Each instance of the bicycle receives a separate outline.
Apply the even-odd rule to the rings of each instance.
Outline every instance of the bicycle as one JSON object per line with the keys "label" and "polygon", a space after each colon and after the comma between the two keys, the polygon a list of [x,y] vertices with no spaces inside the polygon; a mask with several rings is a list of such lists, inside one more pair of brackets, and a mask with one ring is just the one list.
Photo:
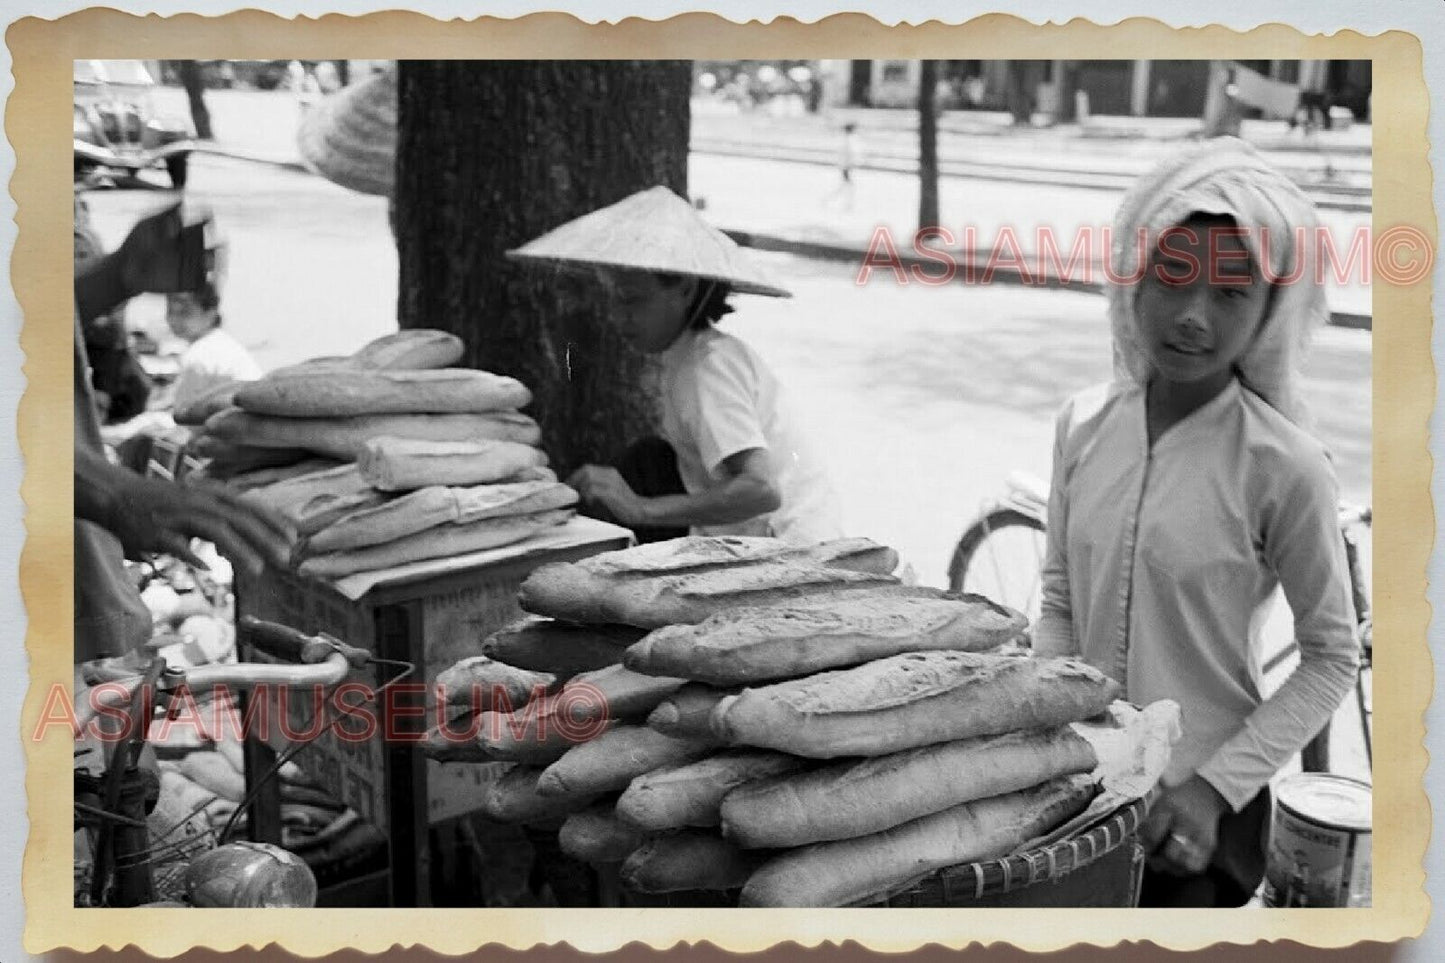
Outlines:
{"label": "bicycle", "polygon": [[[90,699],[76,707],[77,734],[85,733],[105,710],[125,710],[127,725],[100,774],[91,774],[79,757],[95,749],[77,751],[75,817],[76,830],[85,830],[92,856],[87,895],[77,895],[77,906],[136,906],[154,902],[158,896],[151,868],[162,859],[191,856],[195,841],[168,839],[189,817],[171,828],[153,844],[146,818],[148,805],[154,805],[155,777],[139,765],[153,719],[169,714],[173,720],[183,693],[194,698],[224,687],[248,696],[261,687],[284,686],[327,688],[340,684],[355,670],[374,664],[395,664],[326,635],[307,636],[288,627],[245,616],[238,625],[238,641],[279,659],[281,663],[245,662],[174,669],[157,656],[140,675],[99,665],[89,665]],[[240,815],[256,803],[258,791],[308,744],[296,743],[280,754],[266,771],[252,774],[248,760],[246,795],[218,837],[224,842]],[[403,662],[403,671],[381,688],[398,683],[415,669]],[[315,880],[311,878],[309,899],[295,905],[311,905],[315,898]]]}
{"label": "bicycle", "polygon": [[[1009,474],[1004,495],[986,503],[977,519],[965,529],[949,561],[949,591],[978,593],[1023,613],[1031,625],[1037,623],[1042,607],[1041,574],[1046,548],[1048,484],[1022,471]],[[1361,558],[1361,544],[1368,536],[1372,521],[1372,507],[1342,504],[1339,508],[1339,520],[1361,640],[1360,669],[1356,680],[1355,695],[1367,765],[1372,765],[1372,621],[1370,605],[1370,588]],[[1301,752],[1302,767],[1309,772],[1329,772],[1330,723]],[[1261,674],[1268,674],[1298,652],[1298,644],[1294,640],[1264,663]]]}

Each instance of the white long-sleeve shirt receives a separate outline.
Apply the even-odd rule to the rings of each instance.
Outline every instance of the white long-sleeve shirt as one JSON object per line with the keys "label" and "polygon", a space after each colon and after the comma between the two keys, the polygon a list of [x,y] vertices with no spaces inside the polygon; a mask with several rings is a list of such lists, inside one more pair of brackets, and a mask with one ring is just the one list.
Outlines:
{"label": "white long-sleeve shirt", "polygon": [[[1337,482],[1322,445],[1234,380],[1222,393],[1162,434],[1149,449],[1144,388],[1099,388],[1072,401],[1060,415],[1049,507],[1048,546],[1043,575],[1043,609],[1033,643],[1040,655],[1076,654],[1124,684],[1129,700],[1142,704],[1167,697],[1182,705],[1183,733],[1163,779],[1173,786],[1198,773],[1238,811],[1317,733],[1345,697],[1357,670],[1358,648],[1343,540],[1337,523]],[[1281,587],[1292,611],[1301,657],[1298,667],[1268,700],[1261,696],[1261,628],[1275,587]]]}

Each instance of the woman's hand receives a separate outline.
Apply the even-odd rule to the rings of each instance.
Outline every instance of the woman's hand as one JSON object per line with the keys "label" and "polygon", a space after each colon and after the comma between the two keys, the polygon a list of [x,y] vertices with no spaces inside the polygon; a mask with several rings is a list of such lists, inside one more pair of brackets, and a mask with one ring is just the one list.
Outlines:
{"label": "woman's hand", "polygon": [[1142,845],[1150,855],[1150,868],[1176,875],[1195,875],[1206,871],[1217,847],[1219,819],[1229,810],[1228,803],[1208,781],[1197,775],[1185,782],[1164,792],[1154,806],[1140,833]]}
{"label": "woman's hand", "polygon": [[595,465],[586,465],[573,472],[566,483],[578,492],[583,503],[590,506],[599,506],[607,510],[619,524],[632,526],[647,523],[647,511],[646,500],[637,494],[615,468]]}

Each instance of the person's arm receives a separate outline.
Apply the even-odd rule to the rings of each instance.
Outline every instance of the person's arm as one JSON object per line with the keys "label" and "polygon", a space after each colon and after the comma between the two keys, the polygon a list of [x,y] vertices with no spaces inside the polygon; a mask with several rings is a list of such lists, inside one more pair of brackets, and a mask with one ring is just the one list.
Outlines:
{"label": "person's arm", "polygon": [[1323,454],[1276,499],[1264,535],[1264,555],[1279,580],[1294,617],[1295,634],[1301,661],[1281,687],[1250,714],[1239,731],[1219,748],[1199,769],[1197,774],[1213,786],[1234,811],[1242,808],[1275,774],[1321,730],[1344,699],[1358,672],[1359,647],[1344,544],[1337,517],[1337,488],[1333,472]]}
{"label": "person's arm", "polygon": [[1041,572],[1042,594],[1041,613],[1032,633],[1032,647],[1035,654],[1042,656],[1069,656],[1078,654],[1079,649],[1073,628],[1066,534],[1068,509],[1065,480],[1065,447],[1073,406],[1070,402],[1057,417],[1046,528],[1046,555]]}
{"label": "person's arm", "polygon": [[734,454],[723,461],[723,484],[698,493],[648,497],[638,496],[615,469],[603,466],[585,466],[568,479],[568,484],[577,489],[584,502],[603,504],[623,525],[658,527],[677,527],[734,524],[776,511],[782,501],[773,479],[768,453],[765,449],[756,448]]}
{"label": "person's arm", "polygon": [[249,504],[218,486],[179,485],[148,478],[108,462],[103,455],[83,446],[76,446],[74,474],[75,518],[93,523],[117,536],[128,558],[139,558],[148,554],[167,553],[204,569],[204,564],[189,548],[191,538],[200,538],[214,543],[221,554],[256,573],[268,559],[274,564],[284,564],[286,553],[279,536],[271,530]]}
{"label": "person's arm", "polygon": [[76,309],[83,322],[88,322],[142,292],[162,293],[196,290],[205,285],[209,269],[204,229],[198,224],[187,230],[179,203],[138,221],[119,248],[111,253],[87,262],[77,269],[74,284]]}

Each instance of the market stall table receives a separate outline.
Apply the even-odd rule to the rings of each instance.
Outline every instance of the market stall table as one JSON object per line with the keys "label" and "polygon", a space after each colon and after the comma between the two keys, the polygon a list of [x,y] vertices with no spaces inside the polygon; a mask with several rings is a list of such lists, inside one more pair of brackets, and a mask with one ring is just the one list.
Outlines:
{"label": "market stall table", "polygon": [[[473,810],[477,792],[474,767],[444,765],[421,757],[414,742],[426,729],[423,688],[460,659],[477,653],[480,640],[522,615],[516,593],[524,578],[541,565],[579,559],[630,545],[630,531],[579,515],[565,524],[505,547],[324,581],[270,568],[258,576],[236,572],[236,613],[286,625],[306,634],[325,633],[370,651],[378,658],[415,664],[415,673],[370,706],[376,724],[368,735],[364,716],[339,710],[335,701],[327,703],[334,725],[318,726],[314,694],[269,694],[269,705],[278,723],[260,738],[247,738],[247,778],[269,767],[277,752],[303,736],[315,739],[301,758],[320,783],[389,837],[388,893],[390,906],[429,906],[432,857],[429,827]],[[279,801],[273,780],[251,809],[252,836],[261,841],[280,841]],[[362,685],[341,701],[348,708],[357,706],[396,675],[383,665],[381,675],[353,676]]]}

